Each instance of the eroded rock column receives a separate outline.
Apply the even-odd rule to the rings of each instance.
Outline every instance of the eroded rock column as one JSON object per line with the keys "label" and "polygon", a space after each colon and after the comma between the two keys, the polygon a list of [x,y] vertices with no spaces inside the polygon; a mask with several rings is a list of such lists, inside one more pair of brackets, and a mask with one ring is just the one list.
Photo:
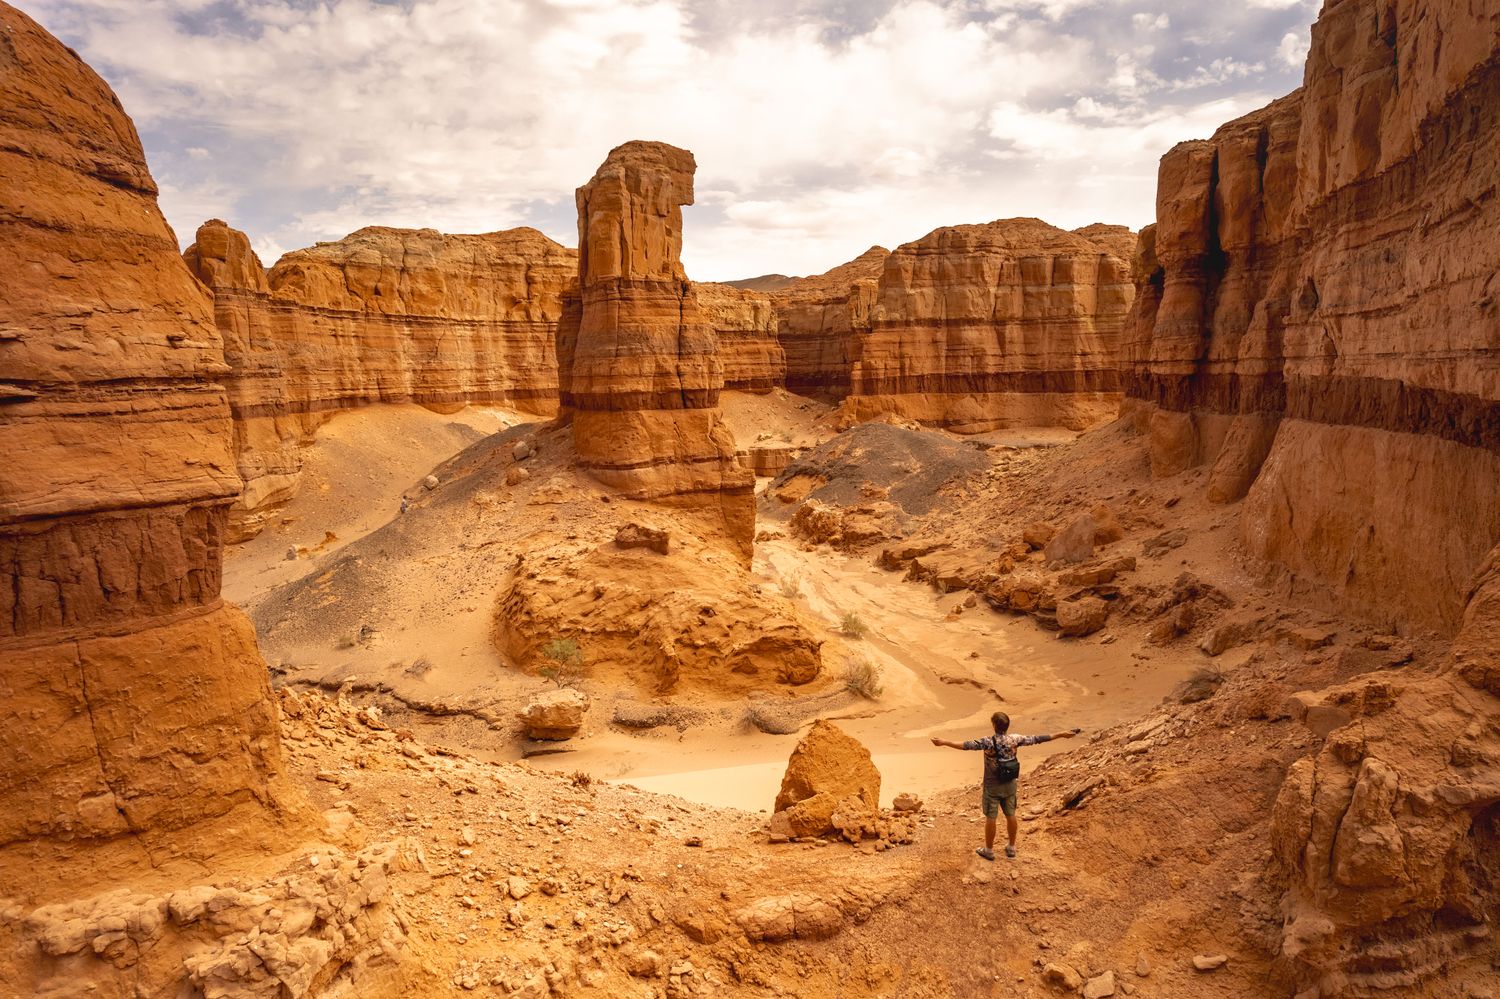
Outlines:
{"label": "eroded rock column", "polygon": [[65,861],[77,865],[85,849],[106,844],[137,846],[234,812],[240,847],[281,810],[279,735],[267,674],[247,619],[219,598],[221,551],[228,508],[239,491],[222,377],[226,370],[209,300],[185,267],[161,212],[135,129],[104,81],[26,16],[0,3],[0,275],[0,561],[8,578],[0,591],[0,882],[42,892]]}
{"label": "eroded rock column", "polygon": [[695,161],[690,152],[660,143],[634,141],[614,149],[589,183],[578,190],[581,314],[575,336],[558,350],[568,373],[563,379],[562,403],[571,416],[574,444],[582,465],[599,480],[634,498],[718,512],[729,538],[747,560],[754,540],[753,475],[736,461],[734,442],[717,409],[724,378],[715,331],[704,315],[681,264],[682,206],[692,204]]}

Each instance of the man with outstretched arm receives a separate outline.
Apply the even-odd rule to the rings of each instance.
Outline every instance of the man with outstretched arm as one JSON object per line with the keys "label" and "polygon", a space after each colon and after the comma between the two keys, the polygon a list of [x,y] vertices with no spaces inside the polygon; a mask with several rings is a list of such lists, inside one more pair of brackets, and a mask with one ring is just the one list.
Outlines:
{"label": "man with outstretched arm", "polygon": [[931,741],[935,746],[964,750],[984,751],[984,775],[982,797],[982,808],[986,821],[986,845],[975,852],[984,859],[993,861],[998,812],[1003,809],[1007,820],[1008,845],[1004,848],[1007,857],[1015,857],[1019,823],[1016,814],[1019,764],[1016,748],[1076,736],[1082,729],[1076,728],[1061,733],[1026,736],[1008,734],[1010,719],[1005,712],[995,712],[991,718],[994,734],[960,743],[933,737]]}

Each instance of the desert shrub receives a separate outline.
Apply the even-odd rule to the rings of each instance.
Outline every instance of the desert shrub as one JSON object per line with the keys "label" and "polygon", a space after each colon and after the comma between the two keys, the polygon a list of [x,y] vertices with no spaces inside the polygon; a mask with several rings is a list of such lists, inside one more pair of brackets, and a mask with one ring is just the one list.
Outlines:
{"label": "desert shrub", "polygon": [[573,786],[586,790],[590,789],[594,779],[591,774],[583,771],[575,771],[570,776],[570,780]]}
{"label": "desert shrub", "polygon": [[878,700],[883,693],[882,674],[881,668],[862,658],[851,658],[846,662],[844,677],[845,690],[869,700]]}
{"label": "desert shrub", "polygon": [[868,626],[855,612],[847,612],[842,619],[840,629],[843,634],[854,639],[862,639],[868,632]]}
{"label": "desert shrub", "polygon": [[425,656],[417,659],[407,666],[405,670],[408,674],[419,677],[424,675],[431,670],[433,663]]}
{"label": "desert shrub", "polygon": [[570,686],[582,678],[584,662],[583,654],[577,642],[572,639],[551,639],[540,648],[539,654],[546,662],[539,668],[538,673],[560,687]]}
{"label": "desert shrub", "polygon": [[778,581],[778,588],[781,594],[788,599],[795,599],[801,594],[802,577],[796,573],[789,576],[779,576]]}

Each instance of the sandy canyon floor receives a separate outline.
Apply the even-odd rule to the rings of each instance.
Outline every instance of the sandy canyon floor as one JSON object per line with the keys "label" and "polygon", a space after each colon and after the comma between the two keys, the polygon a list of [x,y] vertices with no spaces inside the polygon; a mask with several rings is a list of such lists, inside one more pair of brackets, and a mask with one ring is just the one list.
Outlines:
{"label": "sandy canyon floor", "polygon": [[[869,747],[882,774],[885,803],[903,790],[926,794],[973,783],[977,760],[931,747],[929,737],[962,738],[984,733],[995,709],[1013,713],[1020,731],[1055,731],[1077,725],[1091,732],[1141,715],[1200,666],[1203,656],[1192,648],[1161,650],[1144,660],[1107,633],[1086,641],[1062,640],[1023,617],[965,605],[967,592],[943,594],[873,565],[869,553],[851,554],[808,544],[763,515],[753,574],[769,591],[794,586],[801,615],[827,640],[824,682],[786,706],[804,726],[815,717],[831,718]],[[610,690],[583,683],[598,703],[583,734],[560,749],[521,739],[509,718],[549,684],[511,669],[492,647],[486,602],[473,593],[469,602],[388,627],[377,621],[362,642],[355,630],[323,626],[319,606],[298,607],[296,632],[315,639],[290,642],[262,633],[267,657],[284,682],[369,693],[420,735],[499,761],[533,755],[534,764],[563,773],[577,771],[714,806],[768,811],[798,732],[765,732],[748,721],[745,701],[695,703],[692,698],[668,698],[680,710],[679,723],[643,731],[609,723]],[[225,596],[255,613],[278,586],[324,571],[344,548],[398,518],[403,495],[421,495],[425,476],[485,433],[536,420],[525,413],[471,407],[449,417],[415,406],[377,406],[334,417],[309,449],[303,488],[271,529],[227,554]],[[725,417],[744,447],[758,438],[807,446],[835,436],[828,406],[780,391],[765,395],[726,393]],[[412,561],[404,583],[411,593],[448,597],[464,541],[456,537],[452,548]],[[844,692],[838,680],[847,659],[864,659],[880,669],[883,693],[873,701]],[[985,444],[1042,452],[1074,438],[1065,431],[1019,431],[986,435]],[[852,613],[870,628],[858,641],[841,633],[841,621]],[[1033,762],[1067,745],[1059,743],[1030,750]]]}

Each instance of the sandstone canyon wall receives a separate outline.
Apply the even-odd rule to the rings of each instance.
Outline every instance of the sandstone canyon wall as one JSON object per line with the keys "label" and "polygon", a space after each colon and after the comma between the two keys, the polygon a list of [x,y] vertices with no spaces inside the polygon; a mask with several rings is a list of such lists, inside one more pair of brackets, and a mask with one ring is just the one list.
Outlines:
{"label": "sandstone canyon wall", "polygon": [[716,283],[694,283],[699,303],[718,340],[720,360],[724,368],[724,389],[760,393],[785,386],[787,372],[786,353],[777,336],[777,312],[769,296]]}
{"label": "sandstone canyon wall", "polygon": [[1052,425],[1082,430],[1112,416],[1119,404],[1118,338],[1134,293],[1127,262],[1135,238],[1123,227],[1096,225],[1069,234],[1036,219],[1007,219],[986,224],[946,227],[898,248],[886,258],[878,281],[869,332],[859,337],[850,368],[849,396],[843,405],[855,420],[890,412],[961,432],[981,432],[1004,427]]}
{"label": "sandstone canyon wall", "polygon": [[247,619],[219,598],[221,555],[230,505],[239,492],[223,378],[228,374],[210,300],[186,269],[163,217],[135,129],[108,86],[72,53],[25,16],[0,2],[0,275],[0,507],[0,556],[11,582],[0,592],[0,879],[10,896],[42,896],[80,870],[104,879],[116,865],[138,862],[169,836],[178,846],[151,859],[163,864],[214,819],[234,824],[233,847],[243,848],[299,810],[281,789],[279,730],[266,670]]}
{"label": "sandstone canyon wall", "polygon": [[792,280],[769,294],[777,315],[777,337],[786,355],[785,386],[794,392],[840,398],[848,394],[853,363],[858,353],[860,336],[870,331],[870,321],[877,295],[876,285],[890,251],[876,245],[853,260],[820,275]]}
{"label": "sandstone canyon wall", "polygon": [[1492,5],[1432,1],[1344,0],[1326,4],[1316,24],[1302,90],[1221,128],[1210,140],[1180,144],[1161,161],[1156,226],[1143,232],[1136,264],[1139,293],[1126,332],[1127,391],[1136,417],[1150,433],[1153,469],[1164,476],[1207,464],[1210,498],[1227,502],[1244,497],[1243,538],[1252,553],[1286,569],[1295,586],[1329,594],[1385,619],[1453,631],[1460,621],[1468,579],[1500,536],[1500,148],[1500,12]]}
{"label": "sandstone canyon wall", "polygon": [[580,306],[575,326],[563,323],[557,352],[563,369],[561,402],[581,465],[597,479],[632,498],[712,511],[721,519],[726,534],[748,561],[754,534],[753,474],[737,462],[734,442],[717,409],[725,377],[717,336],[681,266],[682,206],[692,204],[695,163],[690,152],[660,143],[635,141],[613,149],[592,180],[578,190]]}
{"label": "sandstone canyon wall", "polygon": [[230,518],[231,541],[251,536],[295,491],[301,466],[300,449],[321,421],[336,410],[383,402],[458,408],[467,404],[504,404],[547,414],[555,409],[557,391],[556,328],[576,279],[576,254],[527,227],[473,236],[370,226],[343,239],[284,254],[267,275],[244,234],[213,219],[203,225],[184,256],[196,276],[213,291],[215,315],[231,372],[226,382],[234,418],[236,459],[246,487]]}

